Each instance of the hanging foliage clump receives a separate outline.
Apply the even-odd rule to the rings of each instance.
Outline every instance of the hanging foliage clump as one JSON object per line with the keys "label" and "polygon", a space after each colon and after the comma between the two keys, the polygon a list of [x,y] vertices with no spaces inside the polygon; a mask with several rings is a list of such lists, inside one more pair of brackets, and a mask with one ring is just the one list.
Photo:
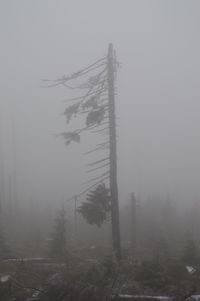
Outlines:
{"label": "hanging foliage clump", "polygon": [[96,96],[93,96],[90,98],[82,104],[82,108],[83,110],[93,108],[91,109],[96,109],[98,107],[97,98]]}
{"label": "hanging foliage clump", "polygon": [[75,117],[78,112],[79,106],[80,106],[80,102],[77,103],[72,105],[67,108],[66,109],[64,113],[65,116],[66,114],[67,122],[68,123],[69,123],[72,117],[73,117],[74,115]]}
{"label": "hanging foliage clump", "polygon": [[80,137],[79,133],[75,132],[67,132],[59,134],[66,140],[65,144],[68,145],[73,141],[77,143],[80,143]]}
{"label": "hanging foliage clump", "polygon": [[88,115],[86,119],[86,126],[88,127],[93,125],[98,124],[98,125],[103,121],[105,113],[105,109],[102,107],[99,108],[99,109],[91,111]]}

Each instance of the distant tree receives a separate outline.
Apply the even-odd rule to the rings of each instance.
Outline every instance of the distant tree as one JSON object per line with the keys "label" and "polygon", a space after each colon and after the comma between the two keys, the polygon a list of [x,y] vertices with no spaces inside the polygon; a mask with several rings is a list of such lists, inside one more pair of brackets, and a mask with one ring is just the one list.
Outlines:
{"label": "distant tree", "polygon": [[63,206],[61,210],[58,213],[55,219],[55,223],[52,235],[51,248],[50,252],[51,256],[58,258],[63,258],[66,254],[66,227],[67,221],[66,216],[66,212]]}
{"label": "distant tree", "polygon": [[2,224],[2,218],[1,197],[0,198],[0,259],[7,257],[9,255],[8,248],[7,246],[5,237]]}
{"label": "distant tree", "polygon": [[176,231],[178,230],[177,223],[177,216],[176,207],[174,202],[170,197],[168,194],[167,198],[162,201],[161,210],[161,216],[164,233],[165,233],[168,243],[173,245],[175,240]]}
{"label": "distant tree", "polygon": [[78,211],[89,224],[94,224],[98,226],[99,227],[107,220],[111,210],[110,193],[109,189],[106,188],[104,183],[98,185],[95,189],[96,190],[90,191],[87,195],[86,202],[83,202],[81,206],[78,209]]}
{"label": "distant tree", "polygon": [[194,265],[199,263],[199,251],[193,239],[191,238],[189,238],[186,242],[185,249],[184,247],[183,261],[185,264]]}
{"label": "distant tree", "polygon": [[166,239],[163,232],[160,230],[161,231],[157,231],[157,235],[155,240],[154,242],[153,255],[153,259],[158,262],[160,263],[168,259],[169,257],[169,247],[167,243]]}
{"label": "distant tree", "polygon": [[130,215],[131,213],[130,221],[131,227],[130,236],[131,242],[132,256],[136,256],[137,240],[137,230],[136,213],[137,202],[136,201],[135,195],[133,192],[131,195],[131,202]]}
{"label": "distant tree", "polygon": [[192,236],[196,242],[200,243],[199,233],[200,231],[200,204],[198,200],[193,203],[188,211],[186,216],[187,220],[186,219],[187,231],[188,231],[192,233]]}
{"label": "distant tree", "polygon": [[1,226],[0,231],[0,259],[8,257],[9,253],[9,252],[6,242],[5,236],[1,225],[0,228]]}

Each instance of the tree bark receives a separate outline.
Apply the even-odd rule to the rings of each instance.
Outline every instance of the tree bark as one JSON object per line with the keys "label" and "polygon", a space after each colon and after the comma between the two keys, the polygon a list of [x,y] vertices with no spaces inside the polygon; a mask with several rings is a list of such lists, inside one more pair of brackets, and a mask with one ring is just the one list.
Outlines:
{"label": "tree bark", "polygon": [[117,155],[116,132],[115,109],[115,102],[114,79],[114,67],[113,48],[112,44],[109,44],[108,55],[107,60],[108,58],[107,68],[108,66],[108,87],[109,109],[109,124],[110,160],[110,181],[111,203],[112,225],[112,231],[113,249],[117,259],[121,259],[121,252],[120,231],[119,210],[118,197],[117,174]]}

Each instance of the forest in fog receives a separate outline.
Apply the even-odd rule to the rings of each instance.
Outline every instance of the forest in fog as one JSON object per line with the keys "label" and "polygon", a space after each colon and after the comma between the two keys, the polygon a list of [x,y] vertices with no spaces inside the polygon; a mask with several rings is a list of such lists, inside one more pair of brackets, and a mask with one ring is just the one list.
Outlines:
{"label": "forest in fog", "polygon": [[0,33],[1,39],[0,62],[0,222],[0,301],[99,301],[120,300],[149,301],[200,301],[200,192],[199,188],[200,168],[200,144],[199,133],[200,91],[199,87],[200,69],[200,42],[199,38],[200,18],[200,2],[196,0],[85,0],[79,1],[63,0],[5,1],[0,2]]}

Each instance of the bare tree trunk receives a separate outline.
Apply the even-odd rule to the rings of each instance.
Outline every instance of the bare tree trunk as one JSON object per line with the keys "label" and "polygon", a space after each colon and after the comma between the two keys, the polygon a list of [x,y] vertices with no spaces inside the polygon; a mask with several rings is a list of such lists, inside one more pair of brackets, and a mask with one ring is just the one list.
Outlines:
{"label": "bare tree trunk", "polygon": [[77,217],[77,203],[78,199],[76,195],[74,198],[74,241],[76,246],[77,246],[78,236],[78,232]]}
{"label": "bare tree trunk", "polygon": [[17,157],[16,140],[16,127],[14,118],[13,117],[12,124],[12,139],[13,157],[13,193],[14,209],[16,217],[19,211],[18,197],[17,184]]}
{"label": "bare tree trunk", "polygon": [[133,192],[131,195],[131,232],[130,230],[131,236],[131,250],[132,256],[135,260],[136,254],[136,242],[137,244],[136,239],[137,239],[136,236],[136,200],[135,195]]}
{"label": "bare tree trunk", "polygon": [[114,69],[113,52],[113,48],[112,44],[109,44],[108,57],[108,86],[109,108],[109,125],[110,147],[110,181],[111,199],[112,221],[112,231],[113,247],[115,255],[119,260],[121,257],[121,250],[120,233],[119,210],[118,197],[117,174],[117,163],[116,140],[116,134],[115,111],[115,103],[114,80]]}

